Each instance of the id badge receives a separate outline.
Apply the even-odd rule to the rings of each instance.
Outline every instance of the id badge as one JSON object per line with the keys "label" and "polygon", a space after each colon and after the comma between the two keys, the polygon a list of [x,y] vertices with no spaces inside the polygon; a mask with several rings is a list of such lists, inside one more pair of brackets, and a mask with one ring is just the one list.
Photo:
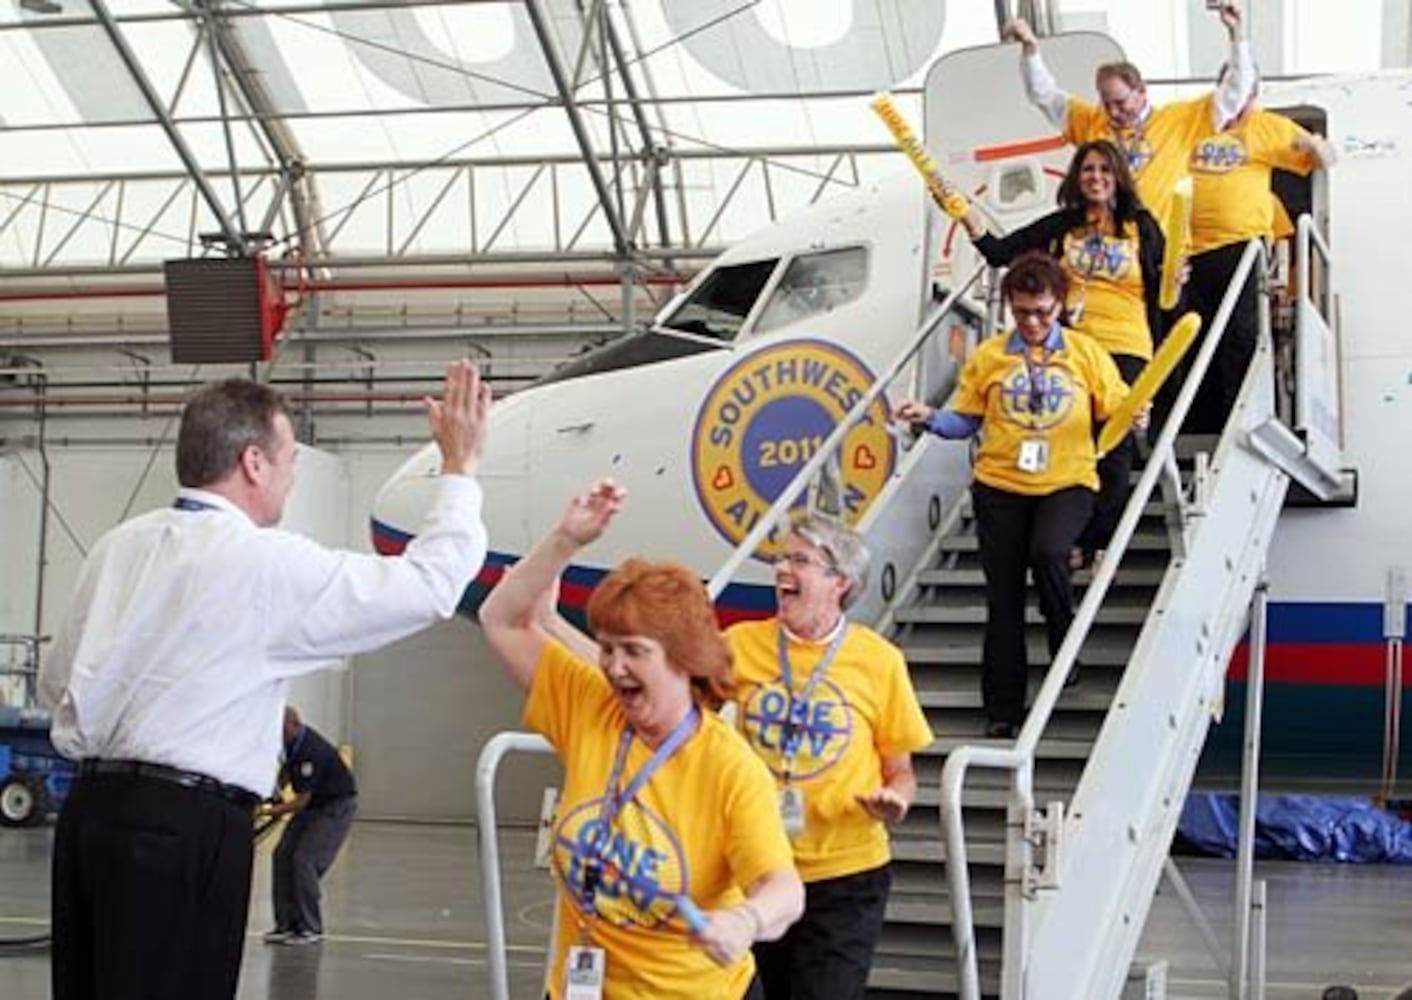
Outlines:
{"label": "id badge", "polygon": [[1018,470],[1028,473],[1042,473],[1048,469],[1049,461],[1049,442],[1042,438],[1030,438],[1021,442],[1017,463]]}
{"label": "id badge", "polygon": [[564,1000],[602,1000],[606,968],[606,954],[601,947],[578,945],[569,948],[565,966],[565,977]]}
{"label": "id badge", "polygon": [[787,786],[779,791],[779,806],[785,832],[790,837],[797,836],[805,832],[805,797],[802,789],[795,786]]}

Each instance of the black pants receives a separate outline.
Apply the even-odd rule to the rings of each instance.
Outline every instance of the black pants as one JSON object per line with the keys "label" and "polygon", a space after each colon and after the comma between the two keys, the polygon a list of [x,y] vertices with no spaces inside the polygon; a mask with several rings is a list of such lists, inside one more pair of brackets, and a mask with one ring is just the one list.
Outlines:
{"label": "black pants", "polygon": [[222,1000],[236,995],[249,901],[253,849],[251,812],[211,793],[145,777],[106,775],[77,780],[61,812],[55,834],[52,897],[53,944],[52,979],[54,1000]]}
{"label": "black pants", "polygon": [[985,580],[987,611],[982,660],[982,690],[984,711],[990,721],[1020,724],[1024,718],[1028,670],[1025,616],[1027,569],[1033,574],[1046,627],[1051,657],[1057,652],[1074,617],[1074,597],[1068,555],[1093,512],[1093,492],[1079,485],[1040,496],[1023,495],[997,489],[976,481],[971,487],[979,542],[979,553]]}
{"label": "black pants", "polygon": [[776,942],[758,942],[753,948],[766,1000],[863,1000],[873,954],[881,933],[891,880],[889,867],[885,865],[877,869],[805,884],[806,900],[803,916]]}
{"label": "black pants", "polygon": [[335,859],[350,830],[357,808],[356,795],[310,806],[294,815],[286,827],[274,852],[272,864],[272,898],[276,929],[321,934],[323,930],[320,905],[320,880]]}
{"label": "black pants", "polygon": [[[1188,433],[1217,434],[1222,432],[1237,399],[1256,346],[1258,334],[1258,265],[1251,269],[1237,299],[1225,332],[1189,411],[1183,430]],[[1237,243],[1200,253],[1191,257],[1191,273],[1184,295],[1187,307],[1202,317],[1202,331],[1184,359],[1183,371],[1187,370],[1206,338],[1245,248],[1245,243]],[[1181,386],[1177,381],[1174,390]]]}
{"label": "black pants", "polygon": [[[1090,558],[1096,550],[1106,549],[1131,493],[1131,477],[1137,456],[1137,442],[1134,434],[1130,433],[1096,464],[1101,488],[1094,502],[1092,516],[1080,536],[1078,545]],[[1113,353],[1112,357],[1125,382],[1131,387],[1148,363],[1142,357]]]}

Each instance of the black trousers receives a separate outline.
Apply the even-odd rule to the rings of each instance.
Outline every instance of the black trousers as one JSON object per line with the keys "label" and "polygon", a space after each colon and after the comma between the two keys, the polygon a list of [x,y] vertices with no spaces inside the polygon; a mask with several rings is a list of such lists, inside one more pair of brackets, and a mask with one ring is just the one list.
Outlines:
{"label": "black trousers", "polygon": [[[1222,432],[1237,399],[1256,346],[1258,334],[1258,265],[1250,271],[1237,299],[1226,330],[1191,407],[1183,427],[1186,433],[1215,434]],[[1202,317],[1202,331],[1184,359],[1183,371],[1188,370],[1206,337],[1245,248],[1245,243],[1237,243],[1196,254],[1191,259],[1191,274],[1185,290],[1185,304]],[[1173,391],[1180,388],[1181,380],[1173,384]]]}
{"label": "black trousers", "polygon": [[1094,494],[1080,485],[1040,496],[1018,494],[974,482],[971,489],[977,527],[980,559],[985,579],[987,611],[982,657],[982,691],[984,711],[990,721],[1020,724],[1024,718],[1028,672],[1025,614],[1027,569],[1033,574],[1047,631],[1050,656],[1056,654],[1074,617],[1074,596],[1068,555],[1091,516]]}
{"label": "black trousers", "polygon": [[[1100,490],[1094,501],[1093,514],[1080,536],[1078,545],[1089,557],[1097,550],[1106,549],[1131,493],[1131,477],[1137,456],[1137,440],[1134,434],[1128,433],[1117,446],[1097,463],[1097,470],[1100,481]],[[1142,357],[1113,353],[1112,357],[1125,382],[1131,387],[1148,363]]]}
{"label": "black trousers", "polygon": [[776,942],[758,942],[753,948],[766,1000],[863,1000],[874,951],[881,933],[891,880],[890,868],[885,865],[877,869],[805,884],[806,900],[803,916]]}
{"label": "black trousers", "polygon": [[55,834],[52,897],[53,946],[52,981],[54,1000],[220,1000],[235,997],[246,927],[253,853],[251,813],[213,794],[146,777],[106,775],[77,780],[61,812]]}

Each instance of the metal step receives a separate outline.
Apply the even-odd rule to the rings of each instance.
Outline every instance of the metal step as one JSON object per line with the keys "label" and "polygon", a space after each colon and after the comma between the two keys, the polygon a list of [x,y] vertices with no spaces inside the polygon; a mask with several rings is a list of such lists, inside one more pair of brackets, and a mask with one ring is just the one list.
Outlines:
{"label": "metal step", "polygon": [[[959,983],[949,940],[940,940],[935,955],[929,957],[878,954],[875,958],[868,983],[869,1000],[890,1000],[895,997],[952,999],[958,995]],[[983,997],[999,996],[1000,958],[977,955]]]}
{"label": "metal step", "polygon": [[[1134,534],[1129,544],[1129,551],[1144,552],[1169,551],[1169,539],[1164,531],[1145,529]],[[942,540],[940,548],[944,552],[975,552],[978,548],[978,540],[974,534],[953,534]]]}
{"label": "metal step", "polygon": [[[979,588],[984,586],[984,575],[979,566],[951,569],[935,569],[924,571],[919,577],[919,582],[926,586],[969,587]],[[1112,589],[1127,588],[1157,588],[1167,573],[1164,567],[1146,566],[1132,568],[1120,567],[1115,577]],[[1093,578],[1093,570],[1081,570],[1074,573],[1075,590],[1082,595]]]}
{"label": "metal step", "polygon": [[[985,625],[987,609],[982,605],[941,606],[917,606],[898,610],[895,615],[899,623],[968,624]],[[1115,595],[1109,594],[1110,602],[1098,611],[1096,626],[1140,626],[1145,621],[1148,611],[1148,605],[1115,605],[1111,603]],[[1044,622],[1038,607],[1032,605],[1026,608],[1026,624],[1040,625]]]}

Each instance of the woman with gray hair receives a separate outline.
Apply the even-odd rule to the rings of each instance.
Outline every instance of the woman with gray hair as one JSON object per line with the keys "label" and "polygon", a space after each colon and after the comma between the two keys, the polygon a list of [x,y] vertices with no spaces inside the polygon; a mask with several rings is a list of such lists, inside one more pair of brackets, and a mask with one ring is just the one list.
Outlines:
{"label": "woman with gray hair", "polygon": [[747,740],[775,776],[781,812],[806,894],[804,915],[779,941],[756,943],[755,958],[768,1000],[863,998],[873,951],[880,935],[890,882],[888,824],[902,821],[917,791],[910,754],[929,745],[934,738],[916,697],[901,651],[871,629],[848,621],[844,614],[865,586],[869,556],[860,535],[840,521],[821,514],[807,514],[792,522],[774,564],[778,617],[734,625],[725,634],[735,657],[737,721]]}

